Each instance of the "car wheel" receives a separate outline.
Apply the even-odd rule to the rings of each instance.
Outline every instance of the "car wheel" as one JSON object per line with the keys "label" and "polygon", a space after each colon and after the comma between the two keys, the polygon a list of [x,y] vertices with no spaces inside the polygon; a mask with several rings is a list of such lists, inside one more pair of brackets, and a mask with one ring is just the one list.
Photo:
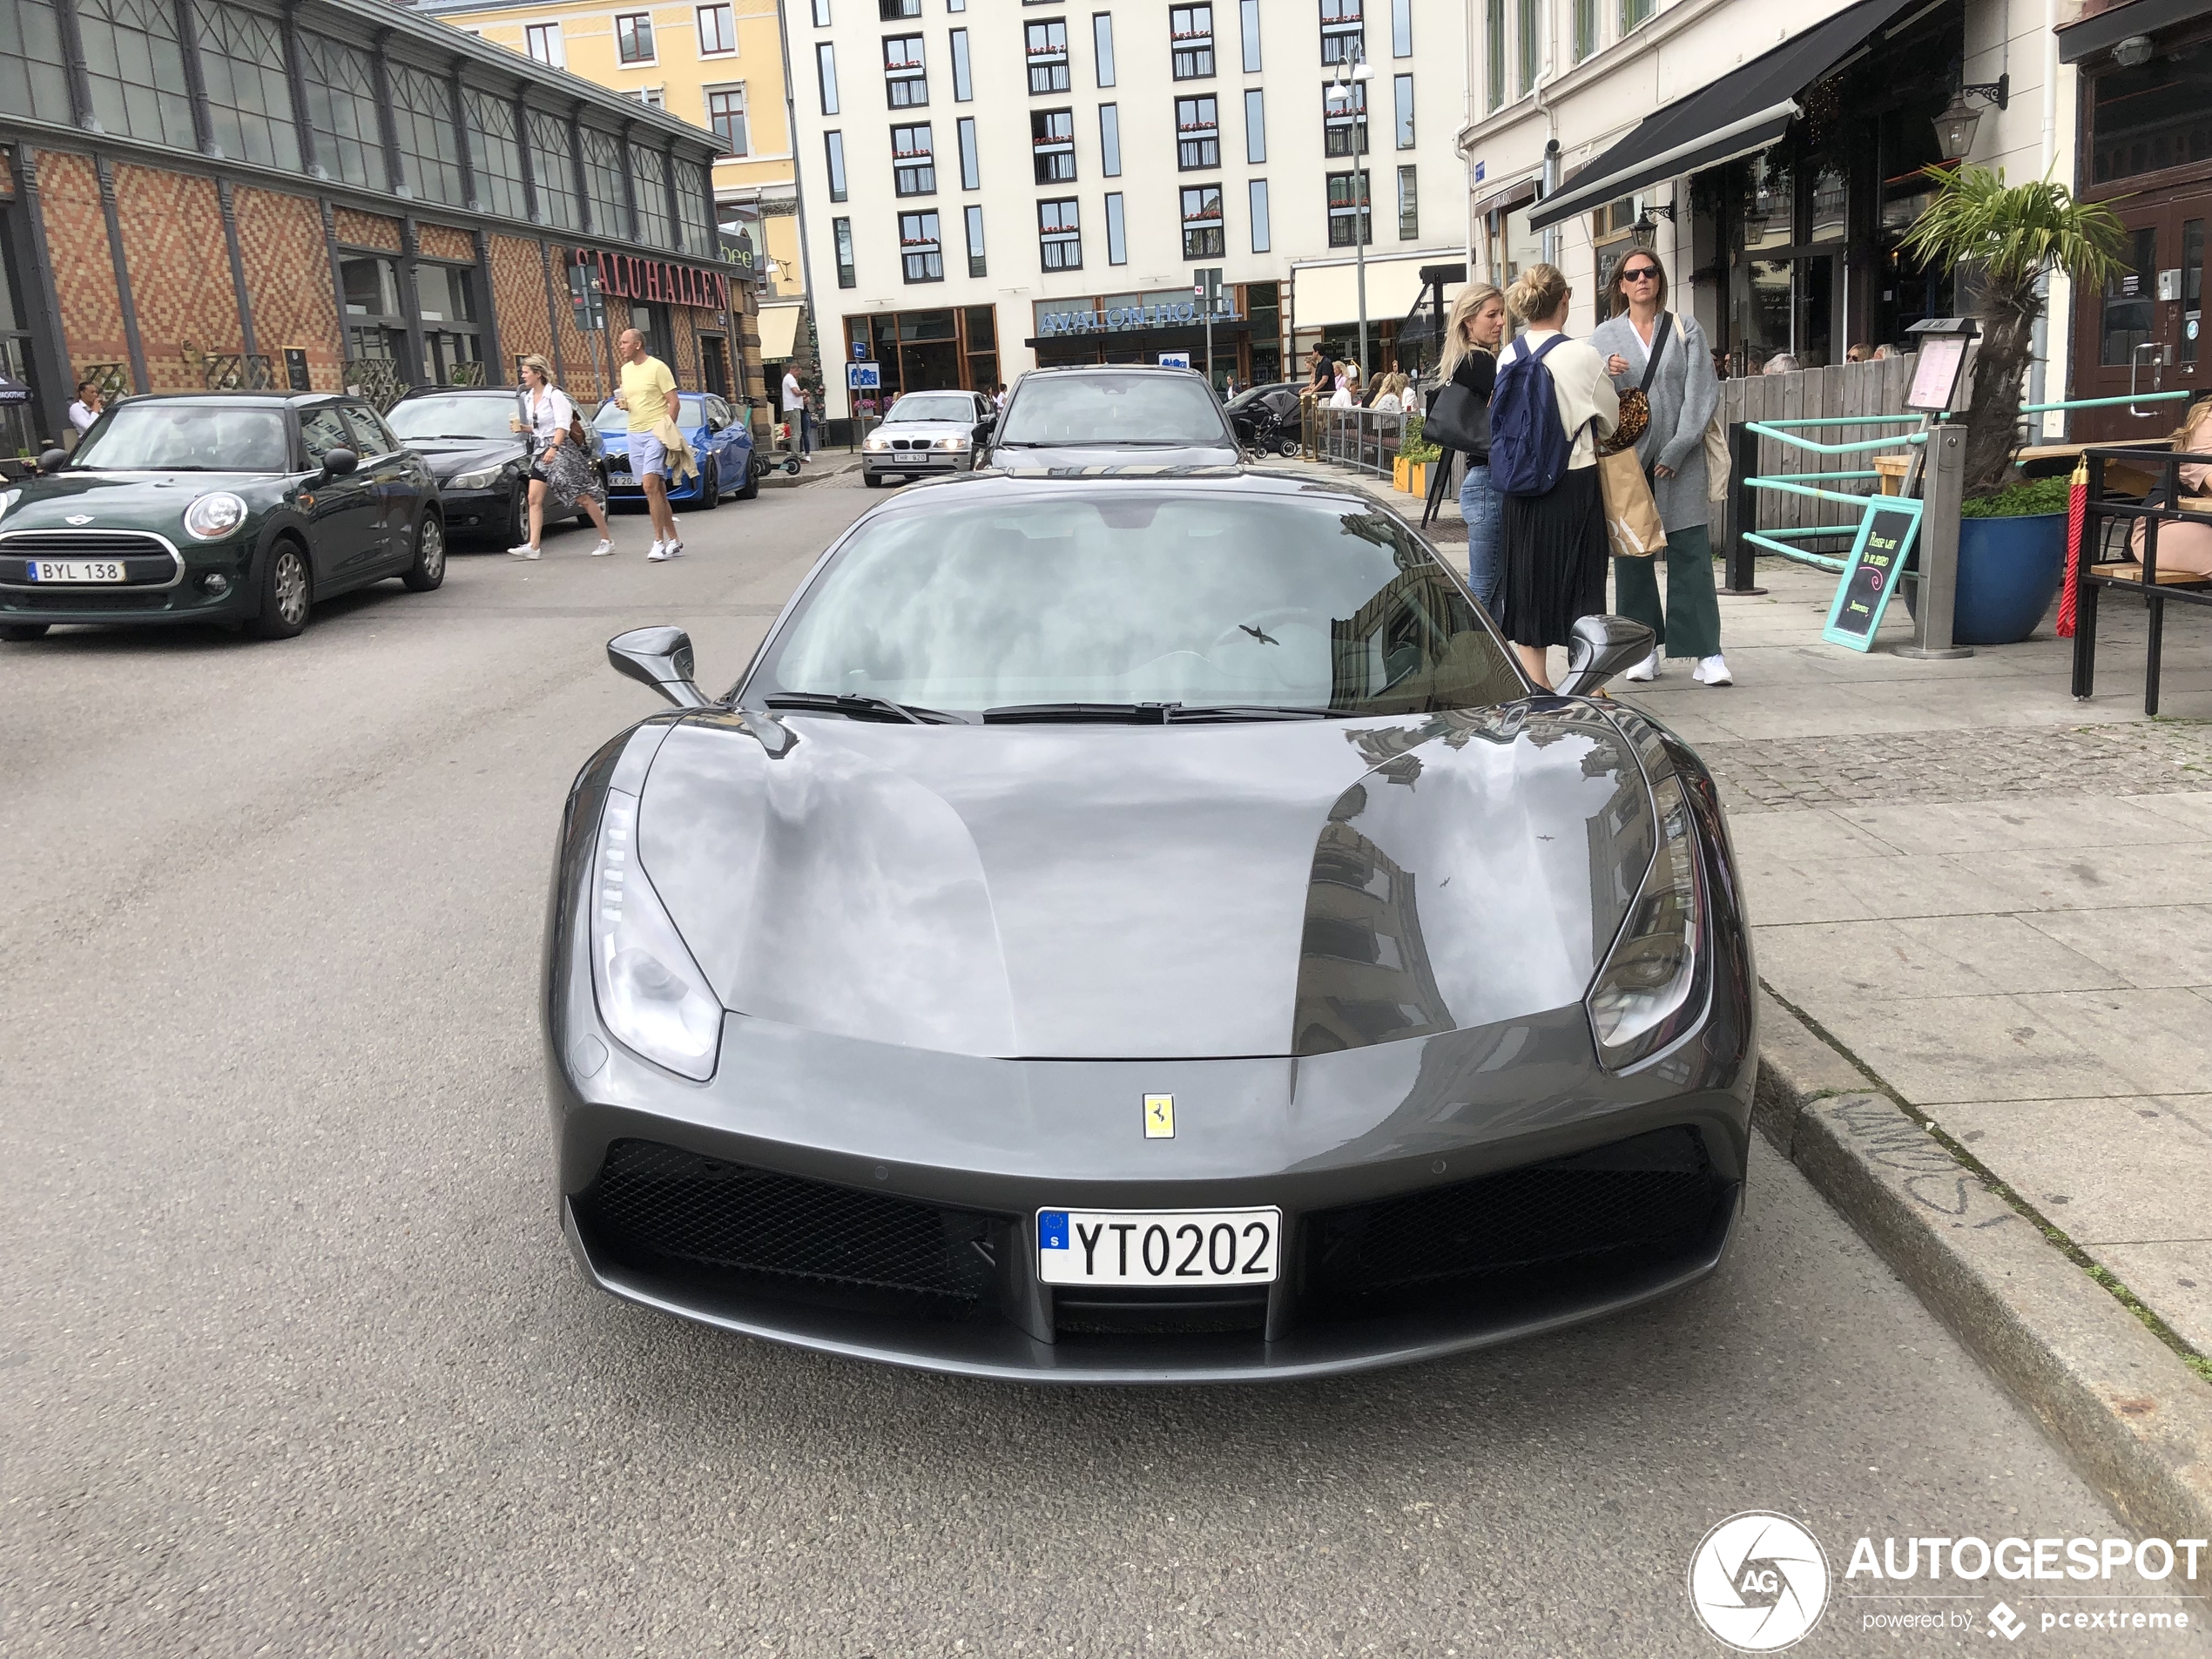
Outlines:
{"label": "car wheel", "polygon": [[745,480],[744,485],[735,492],[735,498],[743,501],[750,501],[758,498],[760,480],[766,469],[765,464],[760,462],[757,450],[746,451],[745,468]]}
{"label": "car wheel", "polygon": [[281,540],[273,545],[263,566],[260,612],[249,625],[255,637],[266,639],[293,637],[301,632],[307,620],[311,604],[310,573],[304,553],[296,543]]}
{"label": "car wheel", "polygon": [[401,577],[404,586],[411,591],[429,591],[442,586],[446,567],[446,543],[442,523],[435,514],[425,514],[417,525],[414,561]]}
{"label": "car wheel", "polygon": [[703,469],[700,481],[698,509],[704,512],[712,510],[718,506],[721,497],[718,462],[710,456]]}
{"label": "car wheel", "polygon": [[526,477],[517,482],[509,503],[509,545],[517,544],[527,539],[529,532],[529,481]]}
{"label": "car wheel", "polygon": [[10,643],[28,643],[42,637],[49,631],[50,624],[9,624],[0,625],[0,640]]}

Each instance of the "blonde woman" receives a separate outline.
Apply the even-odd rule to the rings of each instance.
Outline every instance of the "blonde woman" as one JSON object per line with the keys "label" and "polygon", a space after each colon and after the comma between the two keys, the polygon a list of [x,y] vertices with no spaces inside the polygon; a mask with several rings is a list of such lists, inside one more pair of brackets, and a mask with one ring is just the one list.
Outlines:
{"label": "blonde woman", "polygon": [[[1439,373],[1440,382],[1460,387],[1472,395],[1480,413],[1479,429],[1487,438],[1488,406],[1495,380],[1497,358],[1507,320],[1505,297],[1497,287],[1483,281],[1468,285],[1455,300],[1449,315]],[[1487,442],[1469,452],[1459,501],[1467,529],[1470,583],[1479,600],[1495,616],[1500,604],[1502,577],[1498,554],[1500,499],[1490,488]]]}
{"label": "blonde woman", "polygon": [[[2212,526],[2186,522],[2167,522],[2160,523],[2156,555],[2159,572],[2184,571],[2212,577]],[[2197,455],[2212,455],[2212,397],[2195,403],[2169,440],[2173,451]],[[2186,496],[2200,496],[2212,490],[2212,463],[2183,464],[2178,468],[2180,489]],[[2135,519],[2130,533],[2130,547],[2136,560],[2141,561],[2146,537],[2146,520]],[[2145,497],[2144,506],[2168,506],[2162,482]]]}
{"label": "blonde woman", "polygon": [[1357,366],[1347,360],[1339,363],[1334,392],[1328,406],[1332,408],[1347,409],[1359,407],[1359,372]]}
{"label": "blonde woman", "polygon": [[509,550],[513,556],[533,561],[541,556],[540,545],[549,501],[556,516],[565,516],[583,506],[599,530],[600,539],[591,554],[601,557],[614,553],[602,484],[581,435],[581,425],[570,400],[553,384],[550,367],[541,355],[524,357],[521,365],[523,401],[533,451],[529,485],[528,541]]}

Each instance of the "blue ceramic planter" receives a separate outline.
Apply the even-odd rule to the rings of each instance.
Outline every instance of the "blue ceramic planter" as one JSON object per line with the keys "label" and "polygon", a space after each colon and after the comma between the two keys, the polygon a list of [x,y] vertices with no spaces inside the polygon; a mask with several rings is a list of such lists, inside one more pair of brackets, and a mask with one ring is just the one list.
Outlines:
{"label": "blue ceramic planter", "polygon": [[[2058,513],[2026,516],[1960,519],[1953,631],[1955,644],[1980,646],[2018,643],[2028,638],[2047,614],[2063,582],[2068,515]],[[1908,608],[1917,616],[1917,585],[1907,584]]]}

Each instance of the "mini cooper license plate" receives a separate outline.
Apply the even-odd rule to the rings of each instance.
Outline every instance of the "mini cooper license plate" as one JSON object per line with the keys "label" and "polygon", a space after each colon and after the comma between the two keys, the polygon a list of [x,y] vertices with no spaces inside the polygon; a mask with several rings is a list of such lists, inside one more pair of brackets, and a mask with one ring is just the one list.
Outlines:
{"label": "mini cooper license plate", "polygon": [[31,581],[66,583],[122,583],[126,579],[124,565],[118,560],[35,560],[29,563],[27,573]]}
{"label": "mini cooper license plate", "polygon": [[1278,1278],[1282,1213],[1272,1206],[1215,1211],[1123,1211],[1040,1210],[1037,1214],[1040,1277],[1047,1285],[1181,1286],[1268,1284]]}

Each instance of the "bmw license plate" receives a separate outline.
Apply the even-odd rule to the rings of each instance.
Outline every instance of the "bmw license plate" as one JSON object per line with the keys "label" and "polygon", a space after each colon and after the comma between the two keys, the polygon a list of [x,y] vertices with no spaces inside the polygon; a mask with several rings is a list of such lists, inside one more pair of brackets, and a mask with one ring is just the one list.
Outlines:
{"label": "bmw license plate", "polygon": [[1155,1286],[1271,1284],[1278,1276],[1282,1212],[1273,1207],[1210,1211],[1122,1211],[1040,1210],[1037,1214],[1040,1277],[1046,1284],[1063,1285],[1136,1285]]}
{"label": "bmw license plate", "polygon": [[27,575],[32,582],[84,583],[123,583],[126,578],[123,563],[112,560],[35,560],[29,563]]}

